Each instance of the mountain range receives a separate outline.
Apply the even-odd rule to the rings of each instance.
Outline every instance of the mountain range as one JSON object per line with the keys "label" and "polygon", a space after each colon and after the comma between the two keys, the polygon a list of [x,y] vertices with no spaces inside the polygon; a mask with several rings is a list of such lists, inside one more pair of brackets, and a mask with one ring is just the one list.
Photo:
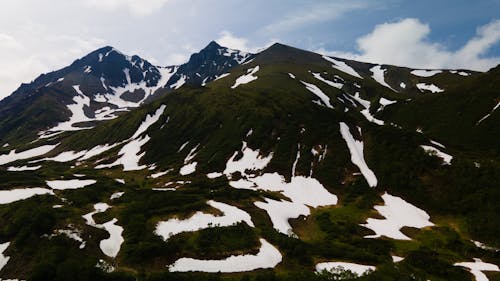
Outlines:
{"label": "mountain range", "polygon": [[500,195],[499,96],[500,65],[484,73],[463,69],[415,69],[326,56],[277,43],[255,54],[226,48],[212,41],[204,49],[192,55],[187,63],[176,66],[156,66],[138,56],[128,56],[112,47],[100,48],[60,70],[43,74],[0,101],[0,279],[31,280],[499,280]]}

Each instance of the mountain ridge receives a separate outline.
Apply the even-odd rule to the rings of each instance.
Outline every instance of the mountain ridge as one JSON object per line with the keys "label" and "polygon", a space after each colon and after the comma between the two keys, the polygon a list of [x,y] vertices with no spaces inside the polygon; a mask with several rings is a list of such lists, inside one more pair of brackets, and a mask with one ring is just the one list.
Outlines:
{"label": "mountain ridge", "polygon": [[[26,192],[26,197],[12,196],[12,201],[0,201],[0,242],[7,250],[1,254],[10,258],[0,272],[2,277],[42,280],[257,280],[473,280],[471,268],[499,264],[498,215],[500,160],[495,142],[499,115],[494,109],[498,102],[496,69],[486,73],[463,72],[452,70],[419,70],[376,64],[362,64],[276,44],[206,83],[186,83],[177,89],[161,88],[154,99],[84,130],[68,131],[45,138],[37,136],[34,141],[0,142],[0,192],[11,195]],[[70,94],[76,104],[85,102],[86,90],[73,82],[51,90],[61,95]],[[54,107],[35,107],[41,115],[27,114],[33,122],[44,116],[43,111]],[[498,277],[497,273],[484,270],[491,281]],[[237,267],[226,265],[233,259],[239,262]],[[218,45],[212,44],[211,49],[219,53]]]}

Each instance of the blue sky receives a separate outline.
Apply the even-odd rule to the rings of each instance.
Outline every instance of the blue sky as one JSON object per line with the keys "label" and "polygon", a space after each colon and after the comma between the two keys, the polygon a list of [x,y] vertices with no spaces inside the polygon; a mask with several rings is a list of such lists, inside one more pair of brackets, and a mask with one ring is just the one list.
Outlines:
{"label": "blue sky", "polygon": [[500,0],[455,1],[437,0],[432,1],[374,0],[285,0],[70,0],[3,0],[0,14],[0,98],[9,94],[22,82],[29,82],[39,74],[60,68],[100,46],[111,45],[128,54],[138,54],[161,66],[185,62],[190,54],[197,51],[213,40],[230,47],[254,51],[276,41],[309,50],[366,61],[424,68],[466,68],[486,70],[500,62]]}

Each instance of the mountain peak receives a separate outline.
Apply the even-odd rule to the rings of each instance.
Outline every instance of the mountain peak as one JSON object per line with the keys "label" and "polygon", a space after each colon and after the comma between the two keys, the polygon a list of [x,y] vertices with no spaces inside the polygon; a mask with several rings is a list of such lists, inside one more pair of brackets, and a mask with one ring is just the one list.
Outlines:
{"label": "mountain peak", "polygon": [[214,49],[223,48],[223,46],[219,45],[216,41],[212,41],[203,49]]}

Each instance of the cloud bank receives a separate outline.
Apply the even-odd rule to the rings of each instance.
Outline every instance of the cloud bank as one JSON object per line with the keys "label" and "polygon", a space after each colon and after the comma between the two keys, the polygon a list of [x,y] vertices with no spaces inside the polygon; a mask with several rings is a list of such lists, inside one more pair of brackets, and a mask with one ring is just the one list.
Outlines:
{"label": "cloud bank", "polygon": [[396,22],[377,25],[372,32],[361,37],[356,40],[358,53],[329,52],[321,49],[317,51],[335,56],[344,57],[367,62],[391,64],[419,68],[462,68],[482,71],[486,71],[500,63],[500,57],[483,57],[491,48],[500,43],[500,20],[496,20],[478,28],[474,37],[458,50],[450,50],[441,44],[427,40],[431,30],[429,25],[425,24],[414,18],[408,18]]}

